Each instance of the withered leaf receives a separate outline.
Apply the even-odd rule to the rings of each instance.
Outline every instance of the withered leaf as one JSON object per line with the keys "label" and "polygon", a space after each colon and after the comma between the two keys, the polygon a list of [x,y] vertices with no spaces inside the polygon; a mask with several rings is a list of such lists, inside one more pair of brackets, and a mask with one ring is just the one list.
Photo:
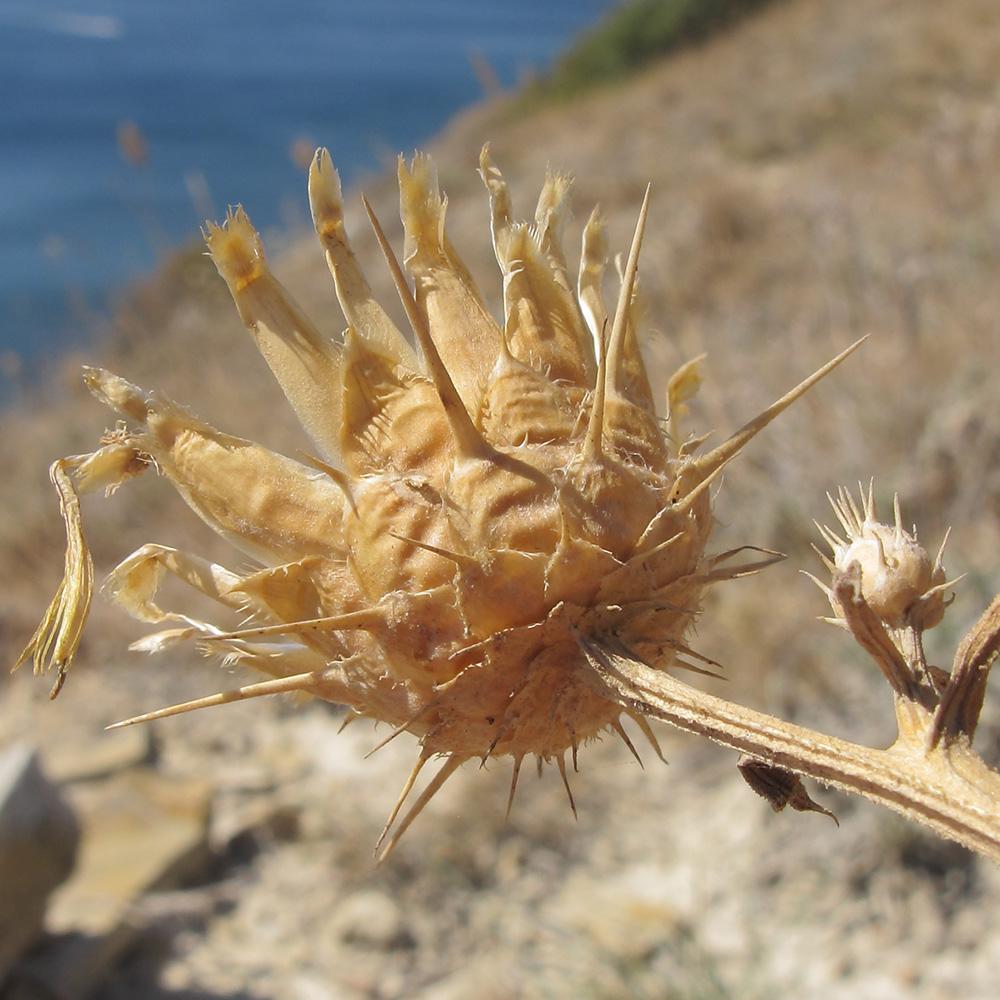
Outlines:
{"label": "withered leaf", "polygon": [[781,812],[787,805],[797,811],[814,811],[830,817],[839,827],[839,822],[834,813],[812,800],[805,788],[800,776],[789,770],[757,759],[747,758],[738,763],[738,768],[743,778],[753,791],[767,801],[775,812]]}

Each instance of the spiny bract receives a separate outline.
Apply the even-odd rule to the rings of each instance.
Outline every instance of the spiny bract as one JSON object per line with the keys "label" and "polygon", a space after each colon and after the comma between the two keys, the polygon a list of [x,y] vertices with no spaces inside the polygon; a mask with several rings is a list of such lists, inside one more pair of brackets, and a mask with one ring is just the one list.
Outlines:
{"label": "spiny bract", "polygon": [[[444,232],[446,202],[427,156],[398,165],[408,281],[371,216],[414,334],[415,349],[376,302],[346,237],[339,179],[325,150],[318,151],[308,178],[313,216],[349,327],[339,343],[322,337],[271,274],[256,233],[240,208],[206,234],[209,249],[246,325],[322,457],[303,464],[216,430],[170,400],[100,369],[84,373],[93,394],[125,418],[94,453],[60,460],[52,468],[68,534],[66,575],[48,613],[22,657],[59,670],[59,688],[78,645],[92,590],[92,564],[82,533],[77,492],[112,488],[151,468],[169,479],[198,515],[264,568],[244,575],[162,545],[145,545],[112,571],[107,594],[141,620],[175,625],[135,644],[150,652],[190,638],[273,679],[131,720],[138,721],[260,694],[300,690],[417,735],[421,753],[387,830],[426,760],[439,755],[445,763],[397,829],[396,837],[465,759],[510,755],[516,779],[523,757],[556,762],[565,777],[565,754],[608,728],[623,734],[620,705],[608,697],[588,665],[611,652],[662,667],[693,666],[685,640],[709,584],[762,566],[732,564],[732,554],[705,555],[712,519],[709,483],[747,440],[847,354],[825,366],[714,451],[695,458],[696,442],[679,443],[661,427],[637,339],[634,288],[646,203],[623,275],[616,312],[610,317],[601,296],[608,254],[604,222],[596,209],[585,228],[576,292],[559,241],[568,212],[569,178],[548,175],[532,223],[513,222],[508,188],[484,148],[480,162],[491,205],[493,245],[503,278],[504,321],[497,323]],[[160,609],[153,600],[166,571],[223,605],[251,616],[256,627],[231,632]],[[670,428],[699,383],[694,361],[676,373],[668,388]]]}

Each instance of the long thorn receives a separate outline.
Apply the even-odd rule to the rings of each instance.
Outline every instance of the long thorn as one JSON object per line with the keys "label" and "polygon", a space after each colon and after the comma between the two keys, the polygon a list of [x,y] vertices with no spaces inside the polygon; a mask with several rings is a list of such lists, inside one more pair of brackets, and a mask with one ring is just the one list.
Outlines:
{"label": "long thorn", "polygon": [[647,184],[623,277],[619,298],[616,308],[608,350],[607,376],[611,379],[610,388],[614,391],[620,391],[619,378],[621,371],[626,337],[638,266],[638,260],[649,208],[651,185]]}
{"label": "long thorn", "polygon": [[730,460],[756,435],[787,407],[840,364],[866,340],[867,336],[858,340],[819,369],[775,402],[719,446],[707,454],[693,461],[692,466],[697,469],[701,476],[705,476]]}
{"label": "long thorn", "polygon": [[649,202],[650,187],[647,186],[623,278],[609,342],[600,354],[598,374],[592,401],[592,407],[583,448],[584,458],[594,461],[602,453],[605,401],[608,389],[608,377],[612,379],[612,390],[616,387],[617,375],[627,324]]}
{"label": "long thorn", "polygon": [[321,682],[327,674],[327,668],[320,670],[303,673],[287,677],[268,680],[171,706],[121,721],[106,727],[107,730],[114,730],[140,723],[151,721],[185,713],[190,711],[268,695],[303,690],[311,684]]}
{"label": "long thorn", "polygon": [[569,801],[574,818],[578,819],[577,811],[569,782],[565,763],[564,754],[560,754],[557,760],[557,764]]}
{"label": "long thorn", "polygon": [[437,699],[432,699],[421,708],[405,722],[394,728],[394,730],[365,754],[363,759],[367,759],[379,750],[383,748],[389,743],[403,733],[409,730],[412,725],[432,708],[437,705]]}
{"label": "long thorn", "polygon": [[445,782],[463,762],[462,758],[450,756],[440,770],[431,781],[402,821],[387,843],[384,849],[378,858],[378,864],[382,863],[392,851],[405,831]]}
{"label": "long thorn", "polygon": [[514,758],[514,762],[512,776],[505,816],[505,821],[509,820],[510,815],[514,799],[520,770],[523,759],[523,755],[519,755]]}
{"label": "long thorn", "polygon": [[641,768],[644,770],[644,764],[634,745],[630,739],[619,718],[616,718],[611,724],[612,728],[622,740]]}
{"label": "long thorn", "polygon": [[377,857],[381,846],[390,828],[395,821],[404,802],[412,789],[417,777],[429,758],[429,754],[421,753],[401,791],[393,808],[375,844],[373,855]]}
{"label": "long thorn", "polygon": [[385,614],[375,609],[365,609],[336,616],[293,622],[284,622],[268,626],[262,626],[225,633],[216,633],[199,636],[199,641],[212,642],[297,634],[346,630],[357,630],[368,631],[385,623]]}
{"label": "long thorn", "polygon": [[638,726],[658,757],[665,765],[667,762],[662,753],[661,748],[655,734],[644,716],[640,713],[626,710],[628,715]]}

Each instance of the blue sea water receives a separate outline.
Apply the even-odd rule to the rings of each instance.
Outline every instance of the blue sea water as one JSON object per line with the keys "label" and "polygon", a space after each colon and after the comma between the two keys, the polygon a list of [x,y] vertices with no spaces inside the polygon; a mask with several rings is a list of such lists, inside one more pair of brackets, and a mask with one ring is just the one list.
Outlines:
{"label": "blue sea water", "polygon": [[[0,0],[0,372],[15,380],[22,364],[84,337],[93,317],[104,311],[109,293],[154,266],[164,253],[194,237],[206,216],[217,218],[230,202],[242,201],[259,229],[308,218],[303,169],[292,161],[291,149],[297,138],[329,146],[345,181],[382,164],[390,152],[411,150],[443,126],[455,112],[484,96],[473,61],[488,63],[503,87],[513,86],[527,73],[544,69],[576,32],[596,22],[612,0],[122,0]],[[128,163],[115,136],[123,122],[134,123],[147,150],[144,163]]]}

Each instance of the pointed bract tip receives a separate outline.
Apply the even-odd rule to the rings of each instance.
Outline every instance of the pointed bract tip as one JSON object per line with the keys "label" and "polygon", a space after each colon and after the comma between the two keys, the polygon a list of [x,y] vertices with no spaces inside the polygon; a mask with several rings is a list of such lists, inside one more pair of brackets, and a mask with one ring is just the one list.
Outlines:
{"label": "pointed bract tip", "polygon": [[315,229],[321,236],[329,227],[343,224],[343,197],[340,177],[326,148],[318,148],[309,169],[308,190],[311,212]]}
{"label": "pointed bract tip", "polygon": [[84,381],[91,393],[105,405],[127,417],[140,421],[145,420],[149,409],[148,402],[150,398],[149,394],[139,387],[104,369],[88,367],[84,367],[83,372]]}
{"label": "pointed bract tip", "polygon": [[229,211],[224,225],[209,223],[203,234],[210,254],[220,274],[234,292],[246,286],[266,270],[267,264],[260,238],[241,205]]}

